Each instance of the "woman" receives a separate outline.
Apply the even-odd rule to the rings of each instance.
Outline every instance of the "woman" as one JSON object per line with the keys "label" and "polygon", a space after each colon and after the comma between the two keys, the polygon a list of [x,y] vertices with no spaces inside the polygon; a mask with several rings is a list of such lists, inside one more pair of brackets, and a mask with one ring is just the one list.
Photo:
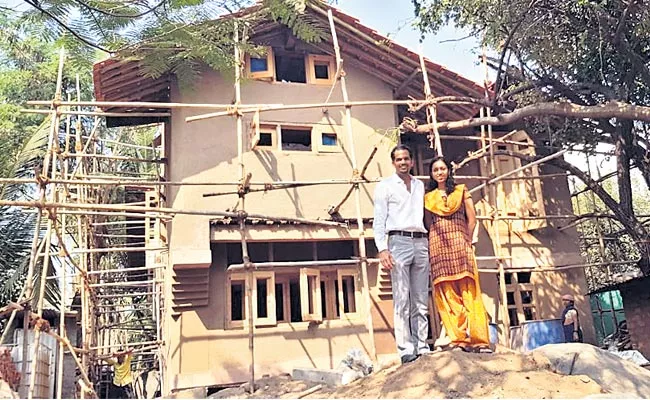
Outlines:
{"label": "woman", "polygon": [[476,213],[472,199],[465,185],[454,183],[451,166],[443,157],[435,157],[431,167],[429,192],[425,194],[425,225],[429,232],[430,261],[435,297],[435,303],[445,329],[451,341],[451,347],[473,352],[490,353],[488,327],[485,308],[482,300],[477,268],[471,241],[473,231],[476,225]]}

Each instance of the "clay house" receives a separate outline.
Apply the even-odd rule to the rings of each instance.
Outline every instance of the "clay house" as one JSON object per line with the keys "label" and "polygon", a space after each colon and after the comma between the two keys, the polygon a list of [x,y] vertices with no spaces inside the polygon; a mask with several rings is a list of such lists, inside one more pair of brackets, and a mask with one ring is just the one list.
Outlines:
{"label": "clay house", "polygon": [[[371,262],[368,268],[368,287],[364,288],[359,265],[358,233],[354,200],[343,202],[335,219],[349,224],[329,227],[308,221],[333,221],[327,210],[343,201],[350,185],[333,183],[247,193],[246,212],[275,218],[248,218],[245,225],[249,251],[252,263],[275,263],[278,267],[257,269],[251,282],[243,273],[226,271],[229,266],[242,264],[241,236],[237,220],[198,215],[174,215],[159,239],[169,244],[169,253],[160,255],[167,263],[164,375],[168,392],[187,388],[243,382],[249,378],[247,289],[252,288],[256,375],[289,372],[296,367],[335,368],[351,347],[371,353],[370,320],[378,359],[395,354],[392,326],[392,302],[389,276]],[[360,166],[369,160],[365,175],[369,180],[393,174],[389,153],[395,142],[384,133],[398,126],[407,109],[393,104],[352,107],[353,147],[347,136],[342,107],[271,111],[245,115],[244,165],[253,182],[346,180],[354,175],[349,155],[353,148]],[[585,293],[585,279],[581,268],[544,272],[521,271],[537,267],[549,268],[581,262],[575,230],[558,231],[551,220],[511,220],[500,223],[500,253],[505,266],[508,327],[500,307],[493,231],[481,223],[477,250],[482,270],[482,286],[488,311],[500,334],[529,320],[557,318],[560,293]],[[285,26],[269,21],[261,23],[250,35],[253,42],[267,47],[266,56],[246,55],[241,95],[243,104],[303,104],[324,102],[334,84],[337,69],[331,35],[320,43],[308,44],[297,39]],[[423,98],[423,84],[418,54],[384,37],[343,12],[332,9],[351,101]],[[161,118],[165,132],[159,140],[166,159],[164,180],[175,182],[237,182],[240,176],[234,118],[229,116],[186,123],[186,117],[210,111],[173,107],[169,118]],[[138,63],[110,59],[94,65],[96,100],[231,104],[234,97],[233,80],[205,67],[192,90],[181,90],[172,75],[150,80],[138,73]],[[498,191],[505,216],[540,216],[571,211],[567,178],[503,181]],[[232,210],[237,203],[236,186],[166,186],[161,205],[180,210]],[[426,66],[433,95],[482,97],[483,87],[427,59]],[[374,183],[361,184],[361,209],[369,258],[376,257],[372,229]],[[400,140],[415,149],[415,175],[428,175],[428,162],[434,155],[425,136],[404,133]],[[446,156],[458,161],[481,146],[477,140],[457,140],[443,139]],[[478,108],[458,104],[439,106],[438,120],[458,120],[478,115]],[[306,11],[328,28],[327,4],[309,4]],[[467,176],[488,175],[480,161],[471,161],[456,173]],[[112,126],[156,122],[158,118],[108,118]],[[503,156],[497,160],[498,173],[521,166],[520,162]],[[484,190],[473,197],[483,217],[490,213]],[[458,136],[476,136],[478,131],[470,129],[447,133]],[[532,141],[522,130],[511,136],[514,141]],[[542,175],[552,171],[544,167],[527,170],[526,174]],[[342,102],[341,90],[334,88],[329,102]],[[479,179],[464,179],[471,188],[483,182]],[[588,314],[588,302],[579,299],[578,306]],[[432,323],[432,338],[437,336],[438,323]],[[586,338],[593,337],[592,327],[587,325]],[[204,197],[214,191],[231,193]],[[505,128],[494,134],[500,136],[511,130]],[[517,144],[498,144],[505,149]]]}

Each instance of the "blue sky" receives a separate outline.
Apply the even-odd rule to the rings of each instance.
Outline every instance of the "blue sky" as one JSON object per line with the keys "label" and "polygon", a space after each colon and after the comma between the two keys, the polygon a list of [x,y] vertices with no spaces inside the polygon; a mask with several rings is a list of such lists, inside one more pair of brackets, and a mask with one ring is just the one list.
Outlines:
{"label": "blue sky", "polygon": [[[363,24],[374,29],[381,34],[388,35],[398,43],[414,51],[418,51],[420,34],[412,25],[414,10],[411,0],[339,0],[333,5],[346,13],[357,18]],[[484,75],[483,68],[477,63],[480,52],[479,43],[475,37],[458,40],[466,37],[468,33],[450,26],[446,26],[436,35],[428,35],[422,45],[423,53],[428,59],[444,66],[465,77],[482,83]]]}

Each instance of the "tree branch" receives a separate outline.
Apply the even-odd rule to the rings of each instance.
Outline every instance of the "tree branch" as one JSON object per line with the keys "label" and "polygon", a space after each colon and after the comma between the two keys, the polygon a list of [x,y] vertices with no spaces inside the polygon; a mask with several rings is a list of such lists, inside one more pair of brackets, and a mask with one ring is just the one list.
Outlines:
{"label": "tree branch", "polygon": [[91,47],[102,51],[107,53],[111,53],[111,51],[85,38],[80,34],[75,31],[69,27],[62,21],[56,16],[42,7],[34,0],[23,0],[28,4],[35,8],[52,19],[60,26],[71,34],[76,38]]}
{"label": "tree branch", "polygon": [[[583,106],[565,102],[551,102],[534,104],[516,110],[510,113],[490,117],[476,118],[457,121],[437,122],[438,131],[449,130],[454,130],[475,127],[482,125],[502,126],[511,124],[525,118],[547,115],[551,115],[578,118],[600,119],[605,118],[616,118],[650,122],[650,107],[634,105],[615,101],[611,101],[601,105],[589,106]],[[433,129],[432,124],[418,125],[406,120],[401,125],[405,131],[419,133],[426,133]]]}
{"label": "tree branch", "polygon": [[165,3],[167,2],[167,0],[163,0],[151,8],[149,8],[145,11],[141,13],[132,15],[126,14],[114,14],[109,12],[93,6],[80,0],[73,0],[82,6],[88,9],[110,17],[119,18],[139,18],[148,14],[154,11]]}

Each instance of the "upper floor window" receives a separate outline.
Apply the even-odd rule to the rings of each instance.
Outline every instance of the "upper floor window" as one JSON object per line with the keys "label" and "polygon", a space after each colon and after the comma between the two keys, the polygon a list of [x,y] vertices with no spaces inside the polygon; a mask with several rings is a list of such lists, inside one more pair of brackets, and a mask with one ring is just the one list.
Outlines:
{"label": "upper floor window", "polygon": [[315,55],[289,51],[267,47],[265,55],[261,56],[257,56],[247,55],[245,60],[246,70],[248,77],[254,79],[281,82],[304,83],[330,85],[334,82],[336,73],[334,58],[326,55]]}
{"label": "upper floor window", "polygon": [[304,125],[287,123],[270,123],[260,122],[258,118],[254,118],[251,123],[249,137],[251,150],[293,151],[327,153],[338,153],[342,152],[342,148],[341,139],[338,132],[342,129],[340,126],[334,126],[327,124]]}

